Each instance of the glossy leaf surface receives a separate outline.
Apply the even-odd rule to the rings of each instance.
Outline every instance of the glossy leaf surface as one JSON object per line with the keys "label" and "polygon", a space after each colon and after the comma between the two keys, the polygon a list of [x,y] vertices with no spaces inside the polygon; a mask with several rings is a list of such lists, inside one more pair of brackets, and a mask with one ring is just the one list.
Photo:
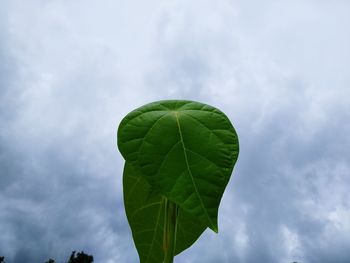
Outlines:
{"label": "glossy leaf surface", "polygon": [[218,209],[223,193],[231,175],[233,167],[237,159],[239,147],[236,133],[228,118],[218,109],[201,103],[190,101],[173,101],[161,101],[148,104],[129,113],[122,121],[118,130],[118,147],[127,163],[140,171],[140,175],[151,187],[152,191],[164,196],[178,205],[181,209],[197,219],[203,224],[217,232],[217,219]]}
{"label": "glossy leaf surface", "polygon": [[[124,199],[126,213],[132,231],[133,237],[140,259],[140,263],[159,263],[163,262],[164,255],[163,246],[163,228],[165,212],[165,197],[151,193],[151,187],[141,175],[130,165],[126,162],[124,169],[123,179]],[[180,208],[179,211],[177,227],[177,237],[175,255],[189,247],[195,242],[206,228],[206,226],[193,216]]]}

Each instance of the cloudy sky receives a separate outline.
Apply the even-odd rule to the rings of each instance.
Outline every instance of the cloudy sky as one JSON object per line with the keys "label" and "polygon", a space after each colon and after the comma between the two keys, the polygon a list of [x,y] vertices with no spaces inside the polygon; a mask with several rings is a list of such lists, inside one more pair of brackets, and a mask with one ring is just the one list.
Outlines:
{"label": "cloudy sky", "polygon": [[350,66],[350,2],[346,0],[299,0],[287,1],[265,0],[180,1],[46,0],[0,0],[0,254],[6,257],[8,263],[42,263],[51,257],[63,263],[72,250],[82,250],[94,255],[96,263],[137,263],[138,259],[123,208],[121,177],[123,160],[116,147],[116,130],[123,116],[135,108],[152,101],[163,99],[188,99],[204,102],[219,108],[229,116],[239,134],[241,149],[239,159],[219,209],[219,235],[207,230],[195,245],[176,258],[176,263],[292,263],[344,263],[350,260]]}

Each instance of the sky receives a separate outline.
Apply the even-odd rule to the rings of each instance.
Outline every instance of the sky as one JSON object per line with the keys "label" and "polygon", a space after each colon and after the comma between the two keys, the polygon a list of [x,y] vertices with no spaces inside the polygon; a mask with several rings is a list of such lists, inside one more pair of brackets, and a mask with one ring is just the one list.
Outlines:
{"label": "sky", "polygon": [[4,255],[8,263],[41,263],[53,257],[59,263],[64,263],[72,250],[83,251],[93,255],[97,263],[136,263],[138,259],[124,211],[122,195],[122,171],[124,161],[116,146],[116,132],[120,121],[130,111],[149,102],[165,99],[188,99],[210,104],[225,112],[236,128],[240,141],[240,155],[219,210],[219,234],[207,230],[195,244],[176,258],[175,263],[293,263],[344,263],[350,261],[350,95],[350,2],[346,0],[301,0],[285,1],[267,0],[177,1],[47,0],[0,0],[0,256]]}

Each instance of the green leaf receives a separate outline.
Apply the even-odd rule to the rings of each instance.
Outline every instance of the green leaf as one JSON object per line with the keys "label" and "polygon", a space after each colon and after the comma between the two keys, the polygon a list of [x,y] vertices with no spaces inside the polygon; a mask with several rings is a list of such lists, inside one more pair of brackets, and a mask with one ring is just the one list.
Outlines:
{"label": "green leaf", "polygon": [[131,112],[123,119],[118,129],[118,147],[125,160],[136,169],[140,171],[140,176],[146,180],[151,186],[153,191],[158,193],[175,203],[182,209],[198,219],[217,233],[217,220],[218,208],[224,191],[231,175],[233,167],[237,159],[239,148],[237,135],[231,123],[224,113],[211,106],[191,101],[169,100],[150,103]]}
{"label": "green leaf", "polygon": [[[124,200],[126,213],[132,231],[133,237],[140,259],[140,263],[159,263],[163,262],[164,255],[163,246],[163,228],[165,212],[165,196],[151,194],[151,187],[141,175],[127,162],[125,163],[123,178]],[[177,237],[175,254],[178,254],[193,244],[199,237],[206,228],[200,221],[180,208],[178,213],[177,232]]]}

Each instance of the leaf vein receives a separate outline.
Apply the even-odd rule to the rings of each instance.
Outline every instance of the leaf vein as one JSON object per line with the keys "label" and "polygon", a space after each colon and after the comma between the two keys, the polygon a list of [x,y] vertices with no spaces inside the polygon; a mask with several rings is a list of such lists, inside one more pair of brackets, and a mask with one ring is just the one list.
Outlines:
{"label": "leaf vein", "polygon": [[163,202],[153,202],[155,203],[150,203],[144,206],[140,207],[133,212],[131,216],[131,218],[133,217],[142,210],[146,208],[147,208],[157,205],[161,204]]}
{"label": "leaf vein", "polygon": [[193,185],[196,193],[200,202],[200,204],[210,224],[214,227],[216,227],[215,226],[212,221],[208,214],[203,202],[200,195],[196,184],[190,168],[189,165],[187,156],[186,151],[186,149],[182,135],[182,133],[179,118],[177,113],[175,113],[176,118],[178,126],[180,137],[183,148],[185,160],[187,168],[189,174]]}
{"label": "leaf vein", "polygon": [[[156,235],[157,231],[158,230],[154,231],[151,244],[150,246],[150,250],[149,251],[146,259],[146,263],[148,263],[150,258],[151,255],[152,257],[152,255],[151,251],[154,245],[155,239],[156,241]],[[159,223],[161,212],[161,211],[163,207],[164,199],[162,198],[161,206],[160,207],[158,213],[157,220],[155,226],[156,226],[156,228]]]}
{"label": "leaf vein", "polygon": [[191,115],[187,113],[183,113],[188,116],[194,120],[209,131],[212,134],[220,140],[223,144],[227,145],[229,143],[226,143],[216,134],[208,127],[202,122],[198,119]]}

